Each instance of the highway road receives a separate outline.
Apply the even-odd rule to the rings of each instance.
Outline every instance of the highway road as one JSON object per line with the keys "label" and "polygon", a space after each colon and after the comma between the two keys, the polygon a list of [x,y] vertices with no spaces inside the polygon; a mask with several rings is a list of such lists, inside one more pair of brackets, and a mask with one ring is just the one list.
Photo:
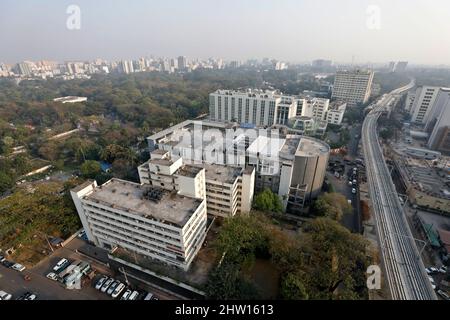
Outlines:
{"label": "highway road", "polygon": [[395,104],[396,98],[415,85],[413,79],[409,84],[390,93],[385,95],[372,105],[372,110],[365,118],[362,130],[362,139],[366,169],[369,186],[369,193],[374,213],[383,260],[385,273],[384,278],[389,287],[392,300],[436,300],[437,298],[428,279],[422,259],[406,219],[403,207],[400,201],[384,158],[377,134],[377,123],[381,114]]}

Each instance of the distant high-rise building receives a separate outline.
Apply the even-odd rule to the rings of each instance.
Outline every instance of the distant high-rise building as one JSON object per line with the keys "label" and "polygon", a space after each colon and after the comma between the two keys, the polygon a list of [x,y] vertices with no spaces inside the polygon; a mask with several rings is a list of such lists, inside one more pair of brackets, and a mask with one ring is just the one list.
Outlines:
{"label": "distant high-rise building", "polygon": [[133,73],[134,71],[133,61],[123,60],[121,61],[120,61],[118,69],[120,73],[124,73],[126,74]]}
{"label": "distant high-rise building", "polygon": [[185,56],[179,56],[177,60],[178,60],[178,69],[181,70],[186,70],[187,68],[187,61]]}
{"label": "distant high-rise building", "polygon": [[374,73],[372,70],[361,70],[358,69],[354,70],[342,70],[337,72],[334,83],[332,94],[332,99],[341,100],[348,103],[348,105],[352,105],[363,104],[367,102],[370,96]]}
{"label": "distant high-rise building", "polygon": [[405,72],[408,65],[408,62],[406,61],[400,61],[396,63],[395,67],[394,72]]}
{"label": "distant high-rise building", "polygon": [[244,91],[218,90],[210,95],[210,103],[209,107],[210,113],[210,119],[215,121],[234,122],[257,125],[258,126],[271,126],[277,124],[287,124],[289,120],[296,116],[297,110],[297,100],[295,97],[282,95],[275,91],[250,90]]}
{"label": "distant high-rise building", "polygon": [[17,70],[20,75],[28,76],[31,75],[32,71],[32,63],[31,63],[27,61],[23,61],[25,62],[18,63],[17,66]]}
{"label": "distant high-rise building", "polygon": [[318,59],[313,61],[312,62],[312,67],[321,68],[325,68],[333,66],[332,65],[332,61],[330,60]]}
{"label": "distant high-rise building", "polygon": [[388,71],[390,72],[394,72],[395,70],[396,63],[395,61],[391,61],[390,63],[389,61],[388,67]]}

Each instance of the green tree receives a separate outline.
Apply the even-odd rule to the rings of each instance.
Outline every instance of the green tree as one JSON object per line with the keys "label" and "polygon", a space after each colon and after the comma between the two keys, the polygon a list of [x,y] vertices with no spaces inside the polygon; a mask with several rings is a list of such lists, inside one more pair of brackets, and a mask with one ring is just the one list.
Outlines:
{"label": "green tree", "polygon": [[81,172],[83,176],[83,177],[92,179],[96,177],[101,171],[101,167],[99,163],[99,162],[92,160],[86,160],[81,166]]}
{"label": "green tree", "polygon": [[283,299],[290,300],[307,300],[309,297],[307,290],[303,283],[303,281],[299,275],[293,273],[289,273],[282,279],[281,283],[280,294]]}
{"label": "green tree", "polygon": [[12,176],[2,171],[0,171],[0,194],[5,192],[11,188],[12,188],[14,184],[14,180]]}
{"label": "green tree", "polygon": [[339,193],[324,193],[323,195],[319,196],[319,198],[315,200],[311,208],[311,212],[314,216],[318,216],[327,217],[339,221],[341,220],[344,214],[352,213],[352,206],[348,202],[345,196]]}
{"label": "green tree", "polygon": [[274,194],[271,190],[266,188],[265,190],[261,192],[257,195],[256,196],[254,200],[253,207],[258,210],[265,212],[282,212],[283,208],[281,201],[278,195]]}

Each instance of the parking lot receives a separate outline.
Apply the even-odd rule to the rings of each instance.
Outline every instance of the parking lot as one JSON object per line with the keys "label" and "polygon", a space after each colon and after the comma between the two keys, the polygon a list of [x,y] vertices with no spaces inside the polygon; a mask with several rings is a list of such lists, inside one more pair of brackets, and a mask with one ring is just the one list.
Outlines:
{"label": "parking lot", "polygon": [[[150,292],[160,299],[176,299],[176,297],[148,285],[139,283],[133,279],[126,279],[120,274],[113,274],[108,265],[108,259],[105,252],[89,244],[84,240],[79,238],[75,238],[64,247],[59,248],[32,268],[20,272],[4,266],[0,264],[0,289],[13,295],[12,299],[16,299],[27,292],[31,292],[37,295],[37,300],[111,300],[112,296],[95,289],[95,285],[102,276],[107,276],[126,284],[126,280],[129,280],[129,285],[121,293],[118,298],[129,289],[133,291],[136,290],[140,293],[139,298],[143,298],[145,293]],[[63,258],[68,259],[70,263],[77,261],[83,261],[89,263],[92,270],[95,270],[95,276],[91,281],[84,277],[84,283],[81,289],[66,289],[64,285],[59,281],[48,279],[46,276],[53,271],[53,267]],[[88,252],[94,259],[80,252]],[[29,280],[24,279],[28,276]]]}

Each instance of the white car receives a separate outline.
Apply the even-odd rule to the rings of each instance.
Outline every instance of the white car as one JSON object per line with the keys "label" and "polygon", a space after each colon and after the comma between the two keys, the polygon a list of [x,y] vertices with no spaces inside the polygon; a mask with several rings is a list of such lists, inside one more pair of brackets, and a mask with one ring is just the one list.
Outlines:
{"label": "white car", "polygon": [[57,275],[53,272],[51,272],[46,275],[47,278],[55,281],[57,280]]}
{"label": "white car", "polygon": [[352,194],[356,194],[356,188],[352,188]]}
{"label": "white car", "polygon": [[433,273],[438,273],[439,271],[437,268],[433,267],[429,267],[430,271]]}
{"label": "white car", "polygon": [[11,267],[11,268],[17,271],[21,272],[25,270],[26,268],[26,267],[18,263],[17,263],[15,264]]}
{"label": "white car", "polygon": [[112,294],[112,298],[117,298],[122,292],[126,287],[125,284],[121,283],[119,283]]}
{"label": "white car", "polygon": [[105,282],[108,278],[107,276],[104,276],[100,278],[97,282],[95,286],[95,289],[100,290]]}
{"label": "white car", "polygon": [[64,258],[62,259],[53,267],[53,271],[55,271],[55,272],[59,270],[62,266],[68,263],[68,260]]}
{"label": "white car", "polygon": [[428,276],[428,278],[430,282],[433,289],[433,290],[437,288],[436,287],[434,280],[431,276]]}
{"label": "white car", "polygon": [[127,289],[123,295],[122,296],[120,300],[128,300],[132,292],[130,289]]}
{"label": "white car", "polygon": [[0,300],[10,300],[12,299],[12,295],[4,291],[0,291]]}
{"label": "white car", "polygon": [[137,291],[133,291],[133,293],[129,296],[128,300],[136,300],[139,294],[139,292]]}
{"label": "white car", "polygon": [[441,273],[445,274],[446,272],[447,274],[447,267],[446,266],[442,266],[438,271]]}
{"label": "white car", "polygon": [[101,292],[105,293],[109,287],[114,281],[114,279],[112,278],[110,278],[105,281],[105,282],[102,286],[100,290],[101,290]]}

